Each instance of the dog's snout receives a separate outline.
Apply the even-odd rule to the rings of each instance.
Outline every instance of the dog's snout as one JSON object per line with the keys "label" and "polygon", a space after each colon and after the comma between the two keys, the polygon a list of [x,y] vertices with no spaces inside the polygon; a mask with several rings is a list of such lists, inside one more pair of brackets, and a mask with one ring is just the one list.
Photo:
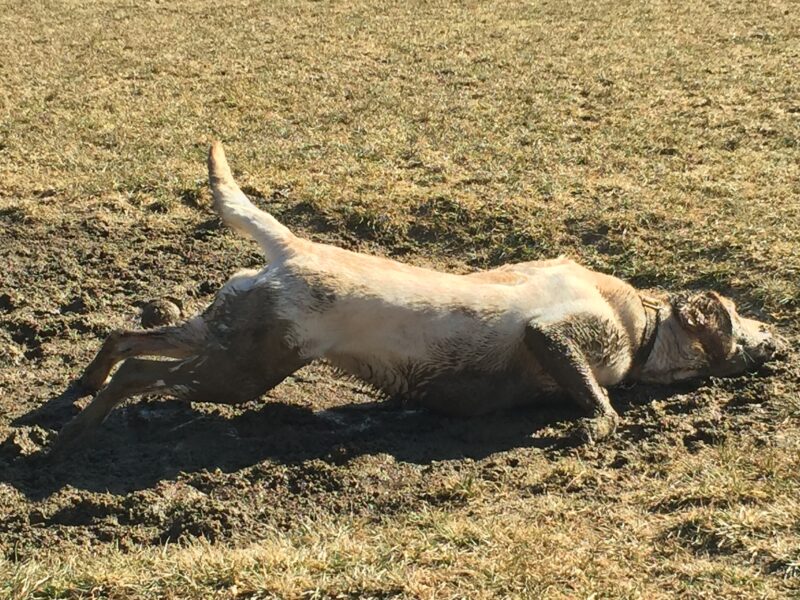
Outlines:
{"label": "dog's snout", "polygon": [[755,345],[753,349],[753,353],[759,361],[767,361],[773,358],[778,354],[782,352],[785,346],[781,337],[777,335],[771,330],[765,327],[761,332],[760,338]]}
{"label": "dog's snout", "polygon": [[762,352],[771,356],[777,349],[777,345],[775,341],[772,336],[768,336],[770,337],[765,338],[760,345]]}
{"label": "dog's snout", "polygon": [[768,324],[756,320],[743,318],[739,320],[738,336],[737,334],[738,341],[745,353],[757,362],[761,362],[771,359],[780,346],[774,331]]}
{"label": "dog's snout", "polygon": [[769,346],[771,355],[785,354],[790,348],[790,343],[788,339],[780,335],[772,334],[768,339]]}

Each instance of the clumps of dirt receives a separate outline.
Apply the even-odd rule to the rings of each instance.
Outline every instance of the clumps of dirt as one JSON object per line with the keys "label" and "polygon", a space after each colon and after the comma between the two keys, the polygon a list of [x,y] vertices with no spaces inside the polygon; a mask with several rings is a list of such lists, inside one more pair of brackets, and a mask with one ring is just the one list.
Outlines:
{"label": "clumps of dirt", "polygon": [[51,437],[50,433],[41,427],[37,426],[28,427],[23,426],[18,428],[13,429],[5,439],[0,444],[0,458],[8,462],[20,457],[32,456],[40,453],[46,445]]}
{"label": "clumps of dirt", "polygon": [[[47,464],[37,453],[54,431],[31,425],[9,429],[0,458],[4,466],[0,494],[6,505],[0,516],[0,544],[20,557],[44,544],[116,544],[123,548],[202,538],[241,544],[264,538],[276,529],[292,530],[301,520],[333,515],[357,515],[377,519],[426,507],[467,507],[503,489],[503,494],[535,495],[566,494],[588,499],[614,493],[618,470],[658,477],[658,468],[676,444],[714,445],[722,438],[716,433],[754,425],[745,414],[733,419],[725,412],[725,402],[709,388],[639,404],[640,388],[617,391],[614,400],[623,412],[623,427],[616,438],[601,447],[574,447],[564,444],[576,414],[552,409],[523,411],[474,419],[448,419],[425,413],[347,406],[360,398],[323,367],[313,367],[275,392],[281,402],[292,403],[316,394],[313,409],[280,403],[253,404],[242,407],[191,406],[161,400],[143,401],[115,412],[85,449],[60,464]],[[670,535],[704,552],[719,542],[690,524]],[[684,510],[685,495],[665,500],[654,512]]]}
{"label": "clumps of dirt", "polygon": [[5,292],[0,294],[0,313],[6,313],[11,311],[17,306],[17,302],[10,292]]}
{"label": "clumps of dirt", "polygon": [[[42,461],[39,452],[56,429],[33,425],[10,427],[0,453],[5,488],[16,489],[0,519],[0,544],[19,553],[46,543],[104,544],[112,540],[123,548],[203,537],[212,541],[249,542],[270,534],[275,528],[290,530],[302,519],[328,515],[359,515],[378,518],[423,507],[466,507],[498,489],[521,495],[566,494],[590,498],[615,488],[616,470],[655,476],[676,443],[698,450],[721,442],[739,428],[751,429],[764,419],[748,413],[732,418],[726,411],[726,395],[713,385],[672,396],[643,387],[614,391],[614,402],[623,412],[623,425],[617,437],[600,447],[574,447],[565,443],[577,413],[553,407],[486,416],[480,419],[451,419],[417,411],[385,410],[377,406],[351,407],[365,398],[322,365],[304,370],[273,393],[280,402],[230,407],[185,404],[161,400],[144,400],[114,412],[87,447],[58,465]],[[656,510],[682,510],[685,497],[666,499]],[[313,406],[296,406],[313,395]]]}
{"label": "clumps of dirt", "polygon": [[181,309],[175,301],[164,299],[156,299],[148,302],[141,308],[140,322],[141,326],[145,329],[170,325],[177,323],[182,318],[182,313]]}
{"label": "clumps of dirt", "polygon": [[5,324],[5,328],[9,335],[12,341],[26,359],[33,360],[40,359],[43,354],[42,345],[56,333],[51,330],[47,330],[42,328],[38,320],[30,318],[9,319]]}
{"label": "clumps of dirt", "polygon": [[26,357],[24,350],[12,340],[8,332],[0,331],[0,365],[14,366],[21,363]]}

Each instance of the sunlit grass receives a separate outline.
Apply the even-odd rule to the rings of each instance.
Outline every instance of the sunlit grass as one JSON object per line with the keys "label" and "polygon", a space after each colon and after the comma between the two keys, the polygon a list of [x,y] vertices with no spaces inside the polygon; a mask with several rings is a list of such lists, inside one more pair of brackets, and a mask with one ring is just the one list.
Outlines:
{"label": "sunlit grass", "polygon": [[[222,138],[237,176],[248,193],[288,225],[310,237],[456,271],[564,254],[643,286],[716,288],[795,336],[800,315],[800,18],[792,2],[384,2],[187,2],[8,2],[0,7],[0,218],[0,239],[9,240],[27,227],[57,232],[63,222],[83,222],[92,236],[117,227],[151,238],[211,219],[203,169],[209,140]],[[770,433],[734,429],[695,453],[683,446],[680,434],[643,439],[633,461],[612,446],[549,458],[529,454],[518,468],[489,475],[475,463],[423,483],[420,509],[384,515],[323,514],[268,533],[260,543],[214,543],[196,539],[163,547],[107,543],[95,547],[57,546],[16,561],[14,548],[1,547],[0,596],[12,598],[507,597],[530,598],[786,598],[800,593],[797,367],[788,366],[768,383],[747,393],[724,388],[717,403],[765,405],[752,421],[771,424]],[[25,393],[35,374],[9,341],[1,352],[9,397]],[[246,242],[225,238],[247,263],[255,260]],[[135,256],[108,256],[122,270],[138,269]],[[35,247],[15,254],[15,268],[24,268]],[[67,332],[78,351],[88,353],[88,343]],[[0,511],[2,520],[32,518]],[[80,286],[67,276],[57,285]]]}

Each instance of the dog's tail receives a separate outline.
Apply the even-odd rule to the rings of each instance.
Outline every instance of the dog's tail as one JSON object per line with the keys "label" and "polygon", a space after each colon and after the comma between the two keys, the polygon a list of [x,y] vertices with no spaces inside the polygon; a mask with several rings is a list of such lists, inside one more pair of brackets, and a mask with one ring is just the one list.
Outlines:
{"label": "dog's tail", "polygon": [[275,260],[283,258],[291,254],[291,242],[296,239],[289,229],[280,223],[271,215],[254,206],[234,181],[221,141],[213,141],[209,152],[208,163],[209,181],[214,200],[214,207],[225,223],[236,230],[244,233],[252,238],[260,245],[268,260]]}

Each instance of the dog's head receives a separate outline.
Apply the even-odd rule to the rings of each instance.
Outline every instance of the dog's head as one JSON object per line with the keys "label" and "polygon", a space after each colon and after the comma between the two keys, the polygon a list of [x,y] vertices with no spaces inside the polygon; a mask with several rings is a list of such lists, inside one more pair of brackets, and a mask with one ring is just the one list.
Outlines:
{"label": "dog's head", "polygon": [[772,358],[779,346],[778,339],[765,323],[742,317],[738,314],[734,302],[714,292],[676,295],[671,302],[673,315],[662,324],[665,330],[641,375],[641,380],[666,383],[707,376],[729,376],[743,373],[757,367]]}

